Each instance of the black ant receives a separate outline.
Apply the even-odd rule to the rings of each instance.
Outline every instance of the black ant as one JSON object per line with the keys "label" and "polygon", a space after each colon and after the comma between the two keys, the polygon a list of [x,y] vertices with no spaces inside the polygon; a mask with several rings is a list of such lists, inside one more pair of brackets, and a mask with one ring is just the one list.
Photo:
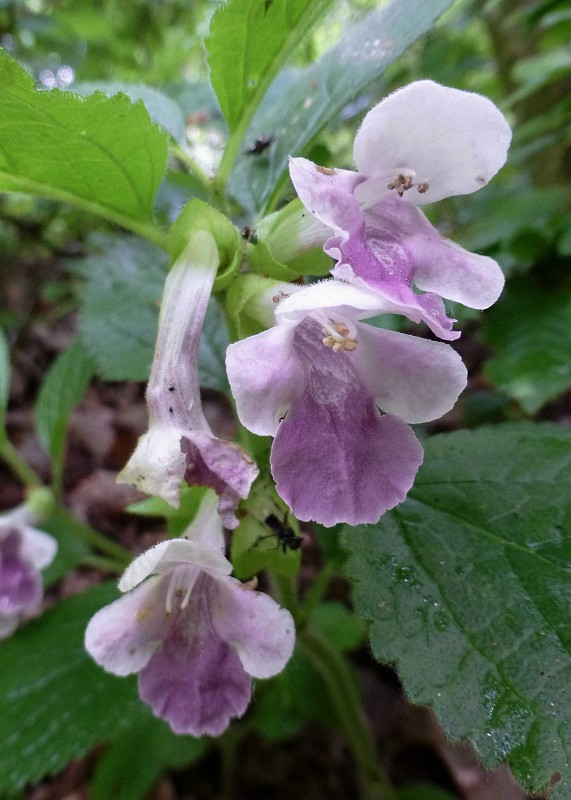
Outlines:
{"label": "black ant", "polygon": [[271,536],[276,536],[278,542],[276,546],[281,547],[284,554],[286,554],[288,549],[294,551],[299,549],[303,543],[303,538],[295,534],[294,530],[287,525],[287,512],[284,519],[280,520],[275,514],[271,514],[265,519],[265,523],[272,531],[272,533],[259,537],[257,541],[265,539]]}
{"label": "black ant", "polygon": [[246,154],[253,155],[259,155],[265,151],[270,145],[274,141],[274,136],[260,135],[254,141],[246,150]]}

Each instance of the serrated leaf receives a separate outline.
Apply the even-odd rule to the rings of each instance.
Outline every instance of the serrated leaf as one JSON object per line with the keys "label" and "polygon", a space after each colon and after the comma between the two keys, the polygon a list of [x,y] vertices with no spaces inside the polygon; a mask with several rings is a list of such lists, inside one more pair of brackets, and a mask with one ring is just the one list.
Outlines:
{"label": "serrated leaf", "polygon": [[151,711],[141,704],[132,720],[129,728],[113,739],[98,764],[92,781],[90,794],[91,800],[141,800],[166,769],[185,766],[197,760],[204,752],[207,746],[206,740],[187,736],[177,736],[170,729],[166,723],[152,716]]}
{"label": "serrated leaf", "polygon": [[82,82],[73,84],[70,91],[85,97],[92,95],[96,92],[100,92],[109,97],[119,94],[124,94],[133,102],[142,101],[146,108],[150,118],[163,129],[178,143],[184,143],[186,137],[184,116],[180,107],[167,95],[155,88],[141,84],[124,83],[113,81],[103,81],[99,82]]}
{"label": "serrated leaf", "polygon": [[36,91],[31,76],[0,50],[0,101],[3,112],[1,128],[0,173],[0,191],[20,191],[75,204],[131,227],[152,225],[154,199],[166,167],[167,151],[167,135],[152,123],[142,103],[133,104],[124,94],[109,98],[97,93],[86,99],[60,90]]}
{"label": "serrated leaf", "polygon": [[[425,461],[406,502],[385,516],[377,525],[344,529],[344,542],[351,554],[346,570],[353,582],[355,609],[370,628],[372,650],[379,660],[395,662],[411,700],[432,705],[444,728],[454,739],[470,737],[490,766],[507,759],[519,780],[533,789],[546,785],[555,770],[568,775],[571,750],[571,628],[568,621],[571,596],[571,434],[558,426],[520,423],[434,436],[425,443]],[[552,797],[566,797],[567,785]]]}
{"label": "serrated leaf", "polygon": [[485,364],[485,372],[494,385],[514,399],[530,414],[534,414],[547,402],[568,389],[571,384],[571,293],[564,289],[545,289],[530,277],[510,282],[496,307],[489,312],[484,321],[484,334],[486,341],[495,348],[495,356]]}
{"label": "serrated leaf", "polygon": [[228,0],[212,17],[209,36],[206,42],[211,82],[230,129],[234,130],[243,117],[248,123],[271,82],[289,55],[331,4],[332,0]]}
{"label": "serrated leaf", "polygon": [[83,397],[93,375],[93,364],[81,341],[76,338],[71,345],[56,358],[47,373],[39,393],[35,410],[36,426],[39,437],[54,462],[58,461],[62,455],[69,417],[74,409]]}
{"label": "serrated leaf", "polygon": [[436,19],[451,5],[452,0],[393,0],[388,5],[367,15],[364,19],[343,33],[342,40],[313,65],[299,72],[286,84],[281,74],[276,81],[282,84],[279,91],[272,86],[254,117],[246,135],[246,141],[253,141],[262,135],[275,137],[272,144],[261,156],[242,154],[238,157],[229,187],[236,198],[252,213],[262,210],[287,169],[288,155],[302,155],[309,142],[349,103],[417,38],[431,28]]}
{"label": "serrated leaf", "polygon": [[129,720],[139,704],[134,680],[114,677],[106,673],[90,659],[83,646],[84,629],[89,619],[99,608],[115,599],[118,593],[114,585],[102,584],[85,593],[62,601],[48,611],[40,618],[29,623],[11,638],[0,644],[0,742],[0,795],[13,793],[28,783],[35,782],[62,769],[70,760],[81,756],[97,742],[106,738]]}
{"label": "serrated leaf", "polygon": [[[160,249],[145,241],[133,238],[114,238],[98,237],[92,241],[97,251],[76,264],[75,268],[87,279],[80,293],[81,312],[80,329],[82,340],[95,363],[98,374],[107,380],[123,380],[144,381],[148,379],[152,362],[157,332],[160,304],[169,259]],[[199,355],[199,370],[202,387],[226,392],[228,388],[225,366],[225,351],[228,344],[228,331],[221,311],[216,301],[211,300],[205,320]]]}

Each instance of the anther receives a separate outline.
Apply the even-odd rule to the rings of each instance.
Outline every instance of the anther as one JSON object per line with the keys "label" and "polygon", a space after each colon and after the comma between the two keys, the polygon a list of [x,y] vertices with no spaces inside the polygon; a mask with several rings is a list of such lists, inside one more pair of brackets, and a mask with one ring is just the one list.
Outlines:
{"label": "anther", "polygon": [[418,183],[417,190],[419,193],[423,194],[427,192],[429,188],[429,183],[427,182],[423,182],[419,184]]}

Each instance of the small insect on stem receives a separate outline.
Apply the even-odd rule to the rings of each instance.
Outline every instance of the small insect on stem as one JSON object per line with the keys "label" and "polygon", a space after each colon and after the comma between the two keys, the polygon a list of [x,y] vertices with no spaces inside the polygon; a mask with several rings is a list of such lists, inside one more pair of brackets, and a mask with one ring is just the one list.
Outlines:
{"label": "small insect on stem", "polygon": [[270,145],[273,142],[274,138],[273,136],[261,135],[255,138],[253,143],[249,145],[245,152],[246,154],[253,155],[259,155],[265,151]]}
{"label": "small insect on stem", "polygon": [[255,545],[260,541],[273,536],[277,537],[277,542],[276,547],[281,547],[284,554],[286,554],[288,549],[294,551],[300,549],[303,543],[303,537],[296,535],[295,531],[287,524],[287,519],[288,515],[287,511],[282,521],[275,514],[271,514],[264,520],[267,527],[271,529],[272,533],[259,537],[254,544]]}

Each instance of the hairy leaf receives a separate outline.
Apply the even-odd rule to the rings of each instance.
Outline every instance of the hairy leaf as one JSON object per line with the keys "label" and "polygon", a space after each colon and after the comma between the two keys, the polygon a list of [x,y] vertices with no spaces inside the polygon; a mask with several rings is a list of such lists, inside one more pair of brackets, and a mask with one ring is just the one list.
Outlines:
{"label": "hairy leaf", "polygon": [[[374,525],[344,529],[344,542],[351,554],[345,571],[353,581],[355,609],[369,625],[373,652],[379,660],[396,662],[411,700],[432,705],[445,729],[453,738],[470,737],[490,766],[507,759],[519,780],[533,789],[546,785],[554,772],[567,773],[571,748],[571,628],[568,621],[571,598],[571,434],[555,426],[520,423],[440,435],[426,441],[425,461],[407,501]],[[568,797],[566,787],[553,797]]]}
{"label": "hairy leaf", "polygon": [[93,375],[93,364],[81,341],[77,338],[65,351],[61,353],[51,366],[40,389],[36,406],[36,425],[39,437],[54,462],[58,462],[62,456],[69,418],[73,410],[83,397]]}
{"label": "hairy leaf", "polygon": [[91,787],[91,800],[141,800],[148,792],[166,769],[186,766],[199,758],[206,751],[207,743],[205,739],[199,739],[189,736],[178,736],[173,733],[165,722],[154,717],[146,706],[140,705],[128,728],[113,739],[97,766]]}
{"label": "hairy leaf", "polygon": [[85,97],[89,96],[99,91],[109,97],[119,94],[124,94],[133,102],[142,101],[144,104],[151,119],[162,128],[178,143],[185,143],[185,125],[184,118],[181,108],[167,95],[153,87],[142,84],[123,83],[114,81],[103,81],[99,82],[88,82],[74,83],[71,90],[75,93]]}
{"label": "hairy leaf", "polygon": [[39,618],[18,631],[11,639],[0,643],[0,729],[0,796],[13,793],[29,782],[34,782],[63,768],[70,760],[81,756],[97,742],[106,738],[128,721],[137,710],[139,703],[133,678],[121,679],[107,674],[90,659],[83,646],[84,629],[89,619],[100,607],[116,598],[117,590],[112,584],[102,584],[85,593],[62,601]]}
{"label": "hairy leaf", "polygon": [[486,317],[484,324],[484,337],[495,348],[495,356],[486,364],[485,372],[494,385],[516,400],[530,414],[537,412],[544,404],[568,389],[571,384],[571,294],[565,289],[545,289],[528,277],[509,283],[499,303]]}
{"label": "hairy leaf", "polygon": [[150,121],[143,103],[133,104],[124,94],[109,98],[99,93],[86,99],[60,90],[36,91],[31,77],[4,53],[0,51],[0,101],[2,108],[0,160],[0,191],[20,191],[72,203],[134,228],[140,222],[142,228],[152,223],[154,199],[166,167],[167,135]]}
{"label": "hairy leaf", "polygon": [[[451,4],[452,0],[434,0],[428,3],[423,0],[393,0],[388,5],[367,15],[363,20],[344,32],[342,39],[316,63],[287,80],[287,76],[280,75],[261,104],[247,132],[246,141],[253,142],[260,136],[273,137],[272,146],[260,155],[242,154],[238,159],[230,184],[232,192],[248,211],[253,213],[263,209],[275,187],[286,171],[288,155],[301,156],[309,142],[349,103],[418,37],[430,29],[435,21]],[[411,109],[411,124],[416,124],[415,109]]]}
{"label": "hairy leaf", "polygon": [[214,15],[211,22],[210,35],[206,42],[212,86],[215,90],[222,110],[231,130],[235,129],[242,117],[249,121],[272,80],[295,47],[331,4],[331,0],[228,0]]}

